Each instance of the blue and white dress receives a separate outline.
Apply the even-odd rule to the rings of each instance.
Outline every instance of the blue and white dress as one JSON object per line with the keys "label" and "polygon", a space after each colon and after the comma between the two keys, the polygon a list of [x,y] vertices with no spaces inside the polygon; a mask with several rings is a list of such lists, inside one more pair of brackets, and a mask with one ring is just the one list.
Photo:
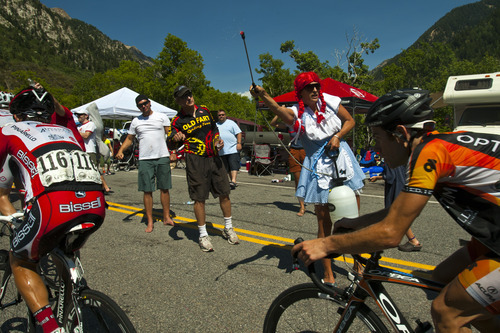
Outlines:
{"label": "blue and white dress", "polygon": [[[335,167],[333,161],[324,151],[325,146],[331,139],[341,128],[341,121],[337,114],[341,99],[338,97],[323,93],[324,99],[327,104],[324,115],[325,119],[318,125],[315,113],[306,105],[301,121],[306,131],[301,134],[300,138],[306,154],[296,192],[296,196],[303,199],[305,203],[320,204],[324,204],[328,203],[328,199],[330,184],[332,176],[336,177]],[[352,151],[346,142],[343,139],[340,144],[339,154],[337,160],[337,164],[340,176],[348,179],[343,183],[355,191],[360,191],[364,184],[365,175],[356,160]],[[298,104],[291,107],[294,112],[296,119],[298,116]],[[318,110],[321,106],[321,101],[318,101]]]}

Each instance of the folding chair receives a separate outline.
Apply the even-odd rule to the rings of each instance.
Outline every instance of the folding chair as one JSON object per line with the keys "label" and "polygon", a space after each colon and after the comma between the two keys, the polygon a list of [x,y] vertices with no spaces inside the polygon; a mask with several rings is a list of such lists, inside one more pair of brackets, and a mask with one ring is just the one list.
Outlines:
{"label": "folding chair", "polygon": [[271,149],[270,145],[266,144],[262,144],[260,145],[254,145],[254,158],[253,160],[255,173],[257,176],[261,176],[266,173],[269,174],[273,174],[273,170],[274,164],[275,159],[271,155]]}
{"label": "folding chair", "polygon": [[289,165],[288,161],[289,159],[289,155],[286,149],[281,147],[277,148],[276,147],[276,151],[274,163],[273,173],[286,174],[288,174]]}

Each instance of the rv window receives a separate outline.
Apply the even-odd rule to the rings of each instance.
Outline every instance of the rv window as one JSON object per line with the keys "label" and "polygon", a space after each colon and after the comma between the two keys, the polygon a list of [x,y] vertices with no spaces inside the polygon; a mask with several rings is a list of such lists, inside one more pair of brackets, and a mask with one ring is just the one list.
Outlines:
{"label": "rv window", "polygon": [[471,90],[486,89],[490,89],[492,86],[493,80],[490,78],[486,78],[484,79],[462,80],[457,81],[455,87],[455,91]]}
{"label": "rv window", "polygon": [[490,125],[500,125],[500,106],[495,106],[493,107],[475,107],[467,108],[464,112],[460,120],[458,126],[477,125],[485,126]]}

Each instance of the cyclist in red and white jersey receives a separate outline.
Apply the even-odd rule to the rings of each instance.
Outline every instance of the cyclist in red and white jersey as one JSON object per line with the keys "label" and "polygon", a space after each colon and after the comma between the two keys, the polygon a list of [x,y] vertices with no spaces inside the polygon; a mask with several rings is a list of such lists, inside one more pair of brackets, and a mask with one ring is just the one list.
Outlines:
{"label": "cyclist in red and white jersey", "polygon": [[482,332],[500,332],[500,294],[500,135],[465,132],[441,133],[434,131],[435,122],[430,120],[434,112],[429,104],[431,99],[426,90],[408,89],[394,91],[379,98],[371,107],[366,117],[366,123],[372,130],[377,146],[388,165],[393,168],[408,163],[408,179],[405,187],[389,209],[352,219],[343,219],[335,223],[334,231],[340,227],[356,229],[353,233],[335,235],[325,238],[303,242],[292,249],[307,264],[333,253],[346,253],[357,254],[377,251],[397,246],[414,220],[420,213],[432,194],[456,222],[471,235],[471,241],[437,266],[433,273],[433,278],[447,285],[432,303],[431,313],[437,332],[466,332],[470,323]]}
{"label": "cyclist in red and white jersey", "polygon": [[55,247],[60,241],[67,230],[82,222],[93,222],[96,226],[94,231],[101,225],[105,215],[105,201],[101,188],[100,175],[96,166],[92,163],[88,154],[84,152],[72,130],[58,125],[49,124],[55,108],[54,100],[50,94],[43,89],[29,87],[18,93],[11,101],[10,110],[16,122],[0,128],[0,165],[9,156],[18,169],[18,176],[26,191],[25,200],[26,204],[24,222],[16,229],[11,246],[10,260],[14,277],[17,287],[37,321],[45,332],[60,332],[49,304],[47,291],[41,278],[36,271],[36,265],[40,257]]}
{"label": "cyclist in red and white jersey", "polygon": [[[10,201],[10,195],[13,182],[14,178],[8,164],[9,164],[9,157],[3,164],[0,168],[0,213],[6,216],[12,214],[16,212],[16,210]],[[8,109],[9,108],[9,104],[13,96],[13,94],[1,91],[0,92],[0,128],[7,124],[15,122],[12,115]]]}

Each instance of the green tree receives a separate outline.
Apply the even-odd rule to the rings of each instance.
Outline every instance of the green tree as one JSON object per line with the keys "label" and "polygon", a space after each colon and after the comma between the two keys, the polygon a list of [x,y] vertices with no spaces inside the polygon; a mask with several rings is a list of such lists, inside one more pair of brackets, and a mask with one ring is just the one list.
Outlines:
{"label": "green tree", "polygon": [[260,64],[260,68],[255,68],[256,72],[264,75],[258,79],[260,79],[263,87],[271,96],[278,96],[293,90],[293,83],[295,75],[291,73],[289,69],[283,69],[284,62],[278,59],[274,59],[270,53],[266,53],[259,55]]}
{"label": "green tree", "polygon": [[177,107],[173,95],[174,88],[180,85],[185,85],[191,88],[196,95],[202,96],[208,88],[210,82],[206,80],[203,70],[204,66],[202,56],[196,51],[189,49],[185,41],[169,33],[164,42],[164,47],[155,60],[151,70],[154,76],[154,80],[150,86],[152,96],[156,96],[170,107]]}

